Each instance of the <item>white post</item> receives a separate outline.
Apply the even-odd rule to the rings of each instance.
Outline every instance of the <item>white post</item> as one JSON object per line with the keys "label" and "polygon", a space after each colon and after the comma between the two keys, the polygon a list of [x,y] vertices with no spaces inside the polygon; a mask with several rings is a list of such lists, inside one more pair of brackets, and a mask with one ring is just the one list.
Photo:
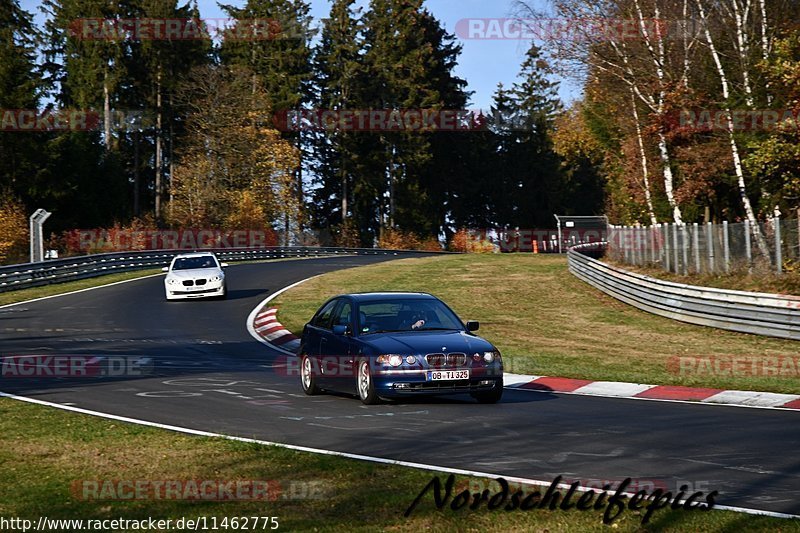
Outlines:
{"label": "white post", "polygon": [[649,232],[650,236],[650,246],[651,250],[650,251],[651,263],[654,264],[656,263],[656,245],[655,232],[658,231],[658,224],[650,226]]}
{"label": "white post", "polygon": [[[753,251],[750,246],[750,221],[745,219],[744,224],[744,242],[745,252],[747,256],[747,271],[752,274],[753,270]],[[725,262],[727,266],[729,258],[726,253]],[[726,229],[725,234],[726,238],[728,234]],[[728,269],[726,266],[725,270],[727,273]]]}
{"label": "white post", "polygon": [[562,231],[560,218],[557,215],[556,218],[558,222],[558,253],[561,254],[562,252]]}
{"label": "white post", "polygon": [[776,215],[773,219],[774,230],[775,234],[775,253],[776,271],[779,275],[782,274],[782,255],[781,236],[780,217]]}
{"label": "white post", "polygon": [[698,274],[701,272],[700,256],[699,247],[699,225],[695,222],[693,225],[693,242],[695,267]]}
{"label": "white post", "polygon": [[[729,226],[727,221],[723,221],[723,241],[724,257],[725,271],[726,273],[730,272],[730,257],[729,234]],[[748,260],[750,255],[749,240],[749,224],[745,221],[745,229],[747,246],[747,250]]]}
{"label": "white post", "polygon": [[713,230],[713,226],[711,222],[707,222],[706,226],[707,228],[707,242],[708,252],[709,268],[709,272],[712,273],[715,271],[714,258],[714,253]]}
{"label": "white post", "polygon": [[688,276],[688,250],[689,246],[688,225],[682,224],[680,228],[682,235],[682,244],[683,266],[683,274]]}
{"label": "white post", "polygon": [[631,251],[630,236],[629,227],[625,226],[623,229],[624,246],[625,254],[625,263],[631,264]]}
{"label": "white post", "polygon": [[665,271],[670,272],[670,256],[669,233],[669,223],[665,223],[661,225],[662,233],[662,244],[664,257],[664,261],[663,263]]}
{"label": "white post", "polygon": [[673,223],[673,254],[675,273],[678,274],[680,273],[679,266],[680,268],[679,253],[678,227],[678,223]]}

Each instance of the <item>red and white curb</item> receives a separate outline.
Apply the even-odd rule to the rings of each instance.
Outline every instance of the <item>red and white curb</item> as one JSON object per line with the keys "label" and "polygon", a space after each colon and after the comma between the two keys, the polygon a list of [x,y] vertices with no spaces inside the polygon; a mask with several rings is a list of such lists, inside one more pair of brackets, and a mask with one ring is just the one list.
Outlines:
{"label": "red and white curb", "polygon": [[[504,378],[505,387],[510,389],[605,397],[663,401],[683,402],[769,409],[791,409],[800,410],[800,395],[750,391],[745,391],[665,385],[655,385],[620,382],[596,381],[568,378],[525,375],[505,373]],[[301,341],[277,321],[277,308],[265,308],[255,314],[252,328],[266,344],[285,353],[296,354]]]}
{"label": "red and white curb", "polygon": [[284,351],[296,353],[300,346],[300,339],[298,338],[288,330],[277,320],[277,308],[266,308],[256,314],[252,325],[253,331],[269,344]]}
{"label": "red and white curb", "polygon": [[665,401],[686,402],[744,407],[782,409],[800,409],[800,395],[750,391],[729,390],[666,385],[657,385],[587,380],[567,378],[504,374],[505,386],[510,388],[540,392],[552,392],[581,395]]}

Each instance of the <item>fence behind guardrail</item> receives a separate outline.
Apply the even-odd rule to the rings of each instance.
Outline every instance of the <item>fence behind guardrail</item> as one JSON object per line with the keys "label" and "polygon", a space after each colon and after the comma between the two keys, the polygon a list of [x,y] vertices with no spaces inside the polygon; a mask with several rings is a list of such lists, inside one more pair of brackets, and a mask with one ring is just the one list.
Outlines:
{"label": "fence behind guardrail", "polygon": [[800,340],[800,297],[794,296],[747,292],[695,286],[670,282],[626,271],[586,256],[575,249],[568,251],[568,263],[570,272],[580,279],[611,296],[645,311],[662,316],[690,323],[741,332]]}
{"label": "fence behind guardrail", "polygon": [[653,266],[669,272],[686,275],[690,273],[726,273],[734,271],[756,271],[780,273],[800,267],[800,219],[780,219],[776,217],[751,227],[748,222],[712,224],[658,224],[654,226],[609,226],[607,256],[616,262],[641,266]]}

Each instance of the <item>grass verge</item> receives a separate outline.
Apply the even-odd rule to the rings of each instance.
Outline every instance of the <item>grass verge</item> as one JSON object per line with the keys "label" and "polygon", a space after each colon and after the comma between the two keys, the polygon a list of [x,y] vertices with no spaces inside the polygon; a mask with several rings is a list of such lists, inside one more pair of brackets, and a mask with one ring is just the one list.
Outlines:
{"label": "grass verge", "polygon": [[[277,517],[281,531],[609,531],[602,521],[603,511],[541,510],[504,512],[487,510],[485,504],[478,510],[437,510],[429,493],[408,519],[402,515],[435,473],[219,439],[191,437],[153,429],[0,398],[0,480],[0,517],[17,517],[37,521],[39,517],[102,520],[121,518],[130,520],[179,518],[266,516]],[[240,480],[279,481],[283,492],[273,501],[236,501],[218,502],[147,498],[127,501],[108,499],[86,500],[81,489],[83,480],[124,482],[137,480],[147,482],[199,480],[233,481]],[[799,522],[719,511],[658,510],[646,528],[641,527],[643,512],[626,510],[611,525],[618,531],[800,531]],[[469,479],[458,476],[456,486],[463,487]]]}
{"label": "grass verge", "polygon": [[[747,367],[733,376],[731,369],[715,365],[741,356],[757,362],[782,355],[790,363],[799,350],[796,342],[731,332],[686,324],[645,313],[605,295],[569,274],[564,256],[503,254],[499,255],[465,255],[403,260],[329,273],[286,292],[273,302],[280,310],[279,317],[282,323],[297,334],[323,301],[333,295],[349,292],[384,290],[426,291],[441,297],[464,319],[475,319],[481,322],[480,334],[497,345],[503,354],[508,372],[587,379],[793,393],[800,393],[800,368],[779,368],[776,376],[752,375]],[[680,367],[680,359],[701,362],[694,367]]]}

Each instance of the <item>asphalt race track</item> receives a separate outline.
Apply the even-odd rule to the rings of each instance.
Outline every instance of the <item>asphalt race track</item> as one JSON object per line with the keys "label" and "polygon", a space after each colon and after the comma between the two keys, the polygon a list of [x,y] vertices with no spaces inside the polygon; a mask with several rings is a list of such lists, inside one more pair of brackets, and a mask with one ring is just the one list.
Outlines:
{"label": "asphalt race track", "polygon": [[800,515],[800,416],[798,412],[551,394],[507,389],[500,405],[479,405],[468,397],[413,401],[368,407],[347,396],[304,396],[298,378],[290,378],[273,365],[276,356],[247,333],[246,317],[261,300],[280,288],[318,273],[383,261],[386,257],[338,257],[231,266],[228,272],[229,300],[164,302],[161,276],[0,309],[0,355],[50,354],[133,355],[152,359],[154,373],[145,377],[106,379],[0,378],[0,391],[103,412],[195,429],[304,446],[549,481],[559,475],[591,485],[628,478],[665,485],[673,491],[683,482],[700,491],[719,490],[718,504]]}

